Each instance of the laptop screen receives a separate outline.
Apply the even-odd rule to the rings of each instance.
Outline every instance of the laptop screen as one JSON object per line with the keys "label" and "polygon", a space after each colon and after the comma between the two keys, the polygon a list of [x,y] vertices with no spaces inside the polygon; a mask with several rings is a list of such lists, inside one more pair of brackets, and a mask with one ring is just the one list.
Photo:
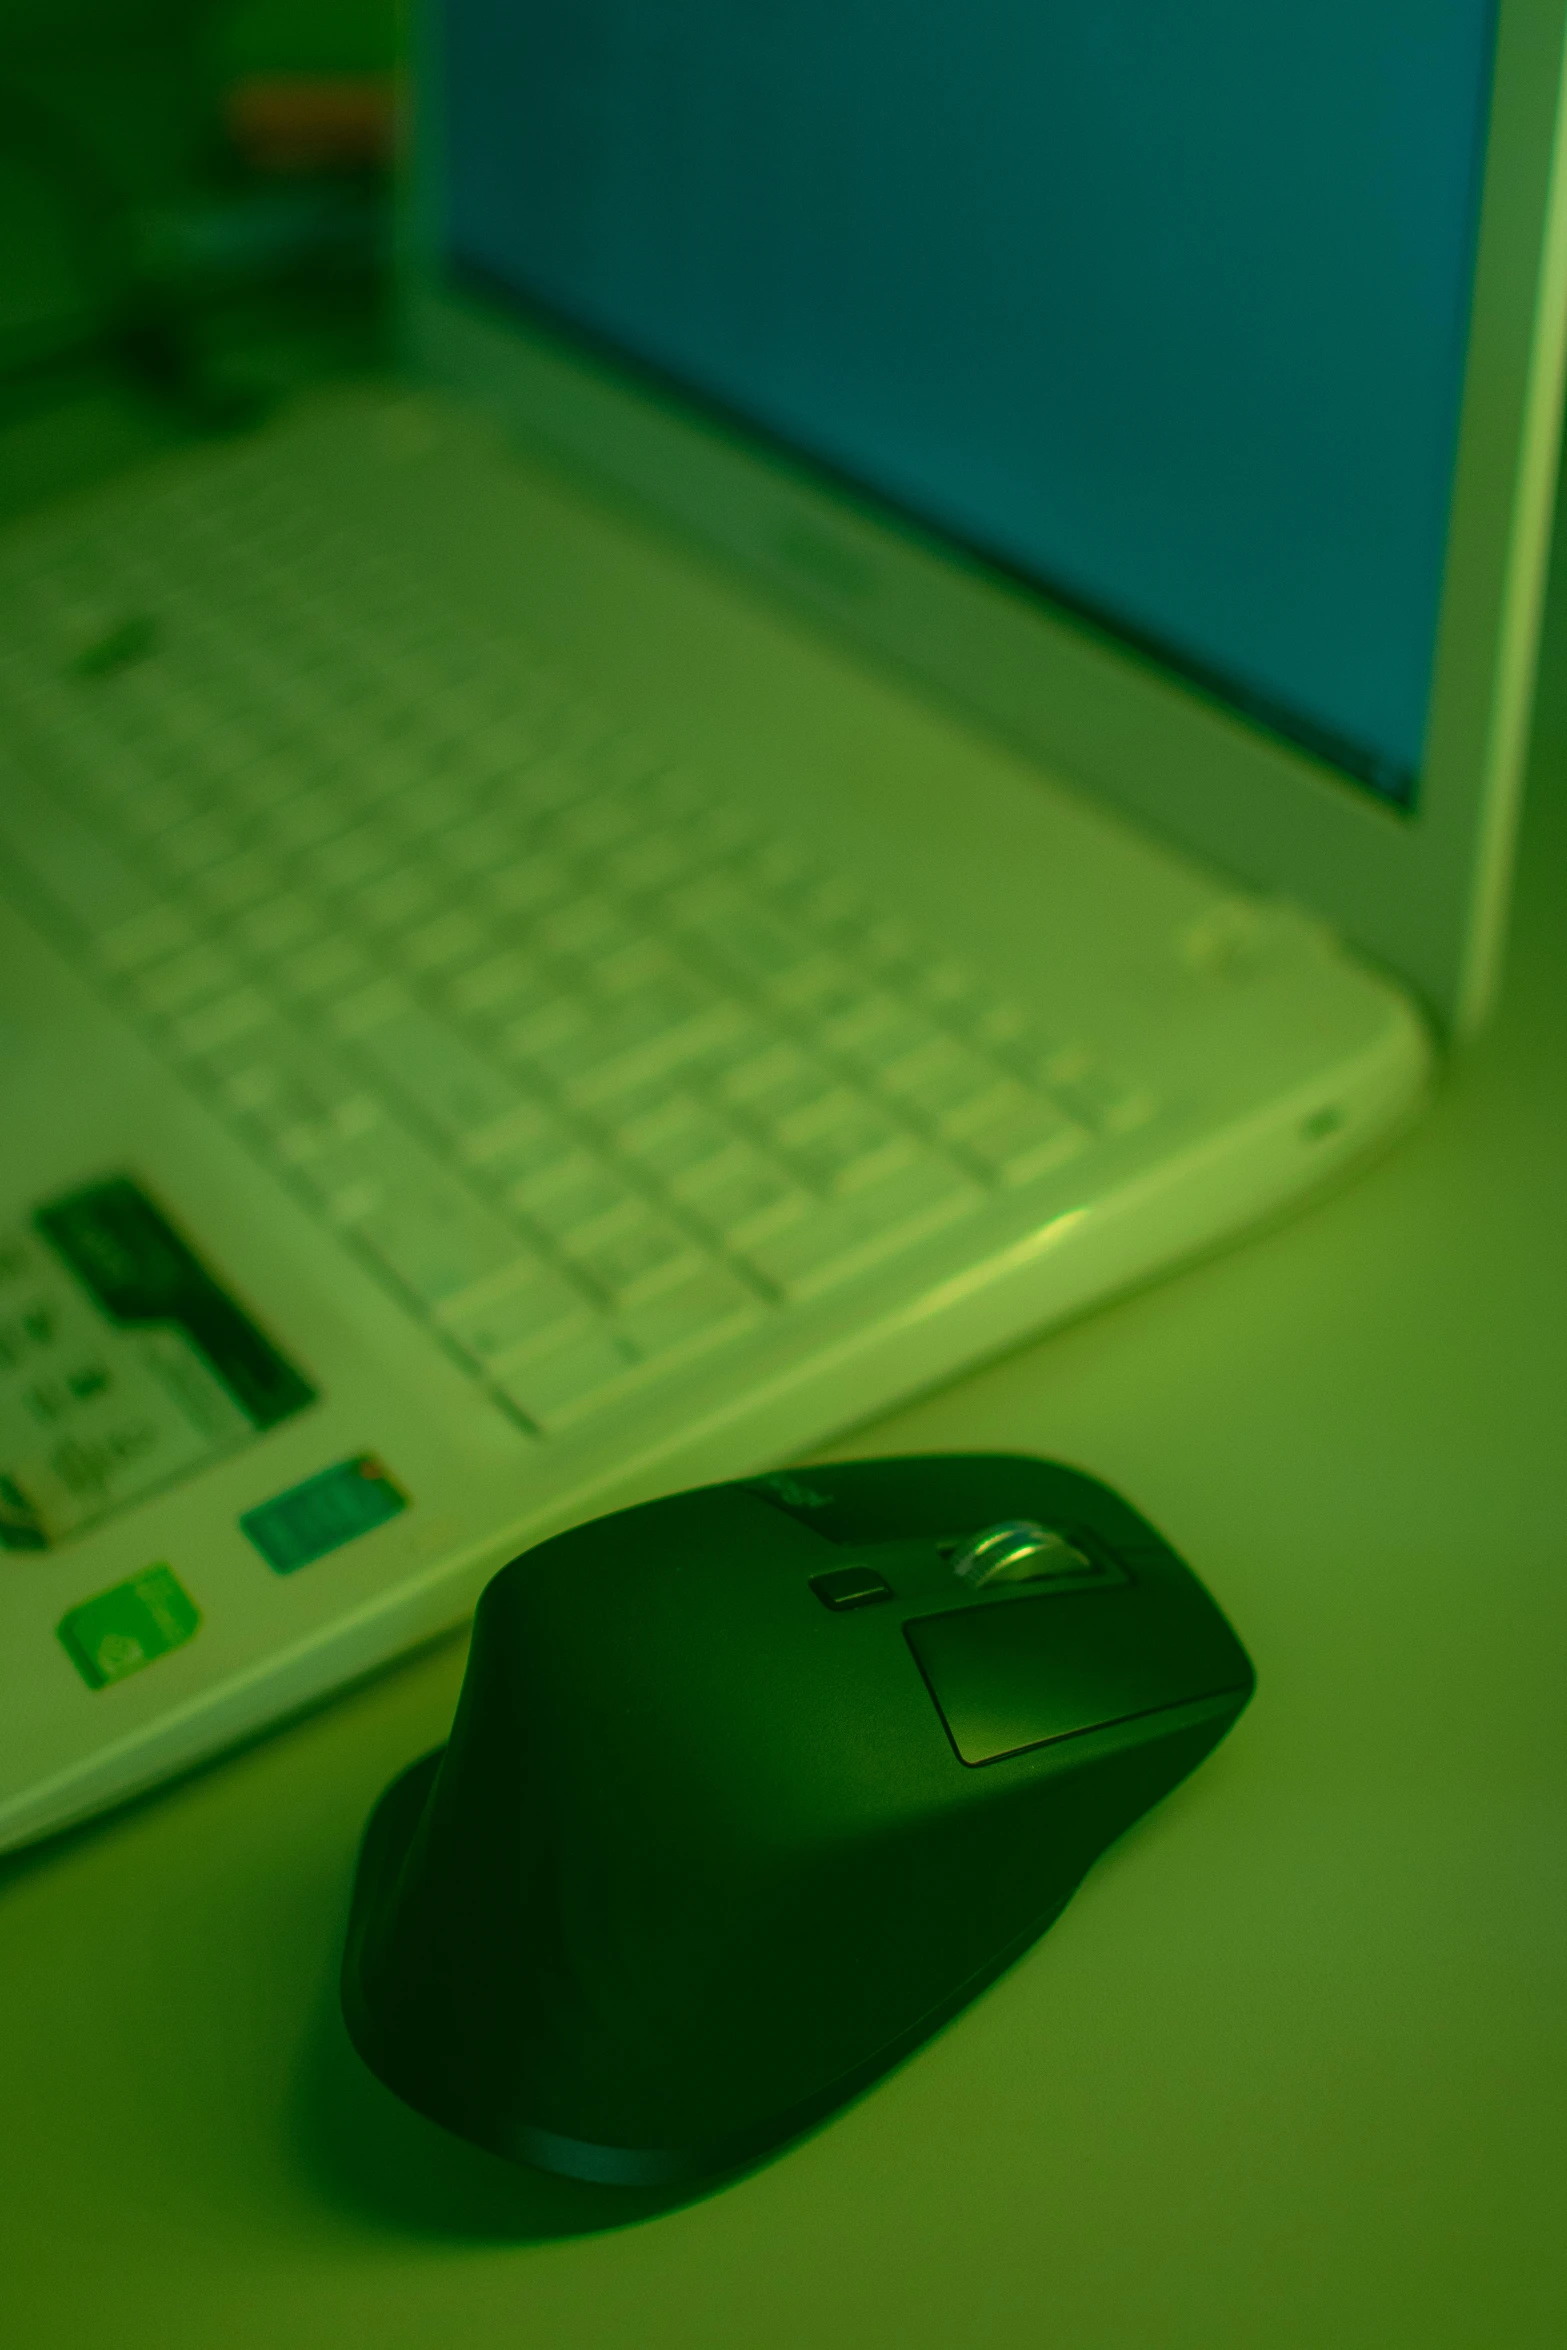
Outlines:
{"label": "laptop screen", "polygon": [[852,0],[445,0],[446,253],[452,266],[588,335],[1026,582],[1397,803],[1412,804],[1419,776],[1454,465],[1497,0]]}

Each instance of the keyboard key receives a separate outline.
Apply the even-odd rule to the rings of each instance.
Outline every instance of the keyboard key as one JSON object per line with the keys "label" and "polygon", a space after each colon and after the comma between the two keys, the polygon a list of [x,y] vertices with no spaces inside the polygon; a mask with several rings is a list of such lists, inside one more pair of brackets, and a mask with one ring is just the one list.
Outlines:
{"label": "keyboard key", "polygon": [[365,885],[341,899],[339,910],[341,919],[370,937],[408,928],[420,920],[432,917],[439,909],[435,888],[425,873],[414,867],[396,867],[377,880]]}
{"label": "keyboard key", "polygon": [[660,1182],[675,1188],[701,1184],[703,1169],[710,1170],[736,1149],[738,1139],[734,1128],[718,1114],[688,1096],[677,1096],[615,1130],[616,1145]]}
{"label": "keyboard key", "polygon": [[1086,1132],[1055,1106],[1034,1095],[963,1132],[958,1145],[992,1179],[1011,1185],[1028,1182],[1063,1164],[1083,1148],[1088,1139]]}
{"label": "keyboard key", "polygon": [[141,966],[127,981],[129,991],[147,1012],[163,1019],[220,995],[231,994],[242,977],[238,964],[225,951],[209,942],[201,942],[158,962]]}
{"label": "keyboard key", "polygon": [[119,811],[119,822],[122,833],[134,843],[145,844],[170,827],[202,813],[203,799],[189,780],[164,772],[148,785],[125,799]]}
{"label": "keyboard key", "polygon": [[829,962],[828,950],[807,932],[798,930],[737,893],[728,902],[703,913],[692,925],[692,934],[731,969],[755,985],[764,988],[797,982],[806,971]]}
{"label": "keyboard key", "polygon": [[921,958],[922,943],[906,924],[894,918],[876,917],[866,922],[859,933],[861,950],[867,960],[878,968],[891,972],[907,973]]}
{"label": "keyboard key", "polygon": [[187,1058],[201,1059],[213,1051],[263,1029],[274,1018],[274,1008],[269,999],[253,986],[242,986],[170,1021],[168,1035],[176,1050]]}
{"label": "keyboard key", "polygon": [[415,974],[433,973],[455,965],[469,963],[493,942],[490,926],[470,909],[461,907],[444,910],[419,921],[390,940],[388,950],[402,967]]}
{"label": "keyboard key", "polygon": [[1124,1078],[1099,1064],[1056,1088],[1064,1104],[1091,1129],[1113,1134],[1127,1133],[1150,1121],[1157,1106],[1149,1089]]}
{"label": "keyboard key", "polygon": [[686,1198],[691,1210],[721,1243],[743,1255],[753,1242],[821,1212],[809,1193],[783,1169],[759,1152],[741,1145],[725,1159],[699,1188],[694,1182],[674,1187]]}
{"label": "keyboard key", "polygon": [[693,1274],[618,1317],[618,1329],[640,1356],[654,1359],[695,1352],[738,1333],[759,1320],[767,1309],[739,1275],[724,1267],[706,1264]]}
{"label": "keyboard key", "polygon": [[793,1013],[796,1019],[809,1022],[814,1035],[821,1037],[821,1023],[850,1004],[862,993],[861,975],[841,957],[826,949],[771,985],[768,992],[771,1001]]}
{"label": "keyboard key", "polygon": [[890,1131],[890,1122],[881,1111],[864,1104],[860,1095],[848,1085],[830,1082],[821,1086],[819,1081],[824,1072],[817,1071],[818,1083],[807,1093],[805,1099],[774,1114],[769,1105],[762,1115],[775,1144],[792,1149],[862,1113]]}
{"label": "keyboard key", "polygon": [[639,1214],[617,1223],[603,1234],[596,1227],[583,1244],[569,1246],[573,1264],[590,1278],[614,1308],[638,1306],[697,1271],[701,1257],[688,1232],[648,1208]]}
{"label": "keyboard key", "polygon": [[248,722],[248,713],[240,712],[232,723],[226,723],[215,714],[209,714],[199,738],[199,765],[201,773],[211,780],[219,780],[223,804],[230,815],[240,814],[240,805],[231,788],[231,778],[245,771],[257,756],[258,742],[254,725]]}
{"label": "keyboard key", "polygon": [[552,983],[538,959],[514,947],[487,956],[448,975],[440,984],[439,993],[456,1018],[481,1019],[497,1017],[527,998],[549,994]]}
{"label": "keyboard key", "polygon": [[261,963],[293,954],[308,945],[318,943],[332,935],[324,915],[305,897],[286,895],[257,906],[238,918],[230,927],[229,936],[240,953]]}
{"label": "keyboard key", "polygon": [[263,1025],[234,1030],[209,1045],[201,1056],[206,1078],[225,1106],[239,1115],[256,1120],[267,1135],[274,1139],[302,1122],[328,1116],[366,1092],[362,1073],[329,1043],[273,1014]]}
{"label": "keyboard key", "polygon": [[402,848],[388,828],[373,821],[352,827],[314,846],[300,860],[299,868],[303,881],[331,895],[350,890],[386,873],[402,856]]}
{"label": "keyboard key", "polygon": [[991,1071],[990,1082],[962,1092],[934,1115],[932,1122],[945,1140],[960,1140],[972,1132],[998,1129],[1011,1119],[1053,1122],[1053,1105],[1043,1101],[1037,1093]]}
{"label": "keyboard key", "polygon": [[592,787],[570,758],[549,753],[542,757],[534,757],[518,772],[508,778],[506,801],[509,806],[537,823],[585,796]]}
{"label": "keyboard key", "polygon": [[571,856],[589,856],[609,850],[636,834],[639,823],[637,810],[614,792],[602,792],[562,812],[551,827],[551,842]]}
{"label": "keyboard key", "polygon": [[188,916],[174,904],[151,905],[144,913],[100,933],[98,940],[98,958],[105,970],[112,972],[129,972],[158,956],[194,942],[197,934]]}
{"label": "keyboard key", "polygon": [[[667,894],[662,912],[671,928],[698,937],[708,921],[731,920],[746,901],[729,875],[704,869]],[[679,829],[692,840],[704,835],[712,810],[707,807],[697,818],[684,821]],[[710,863],[704,850],[704,868]]]}
{"label": "keyboard key", "polygon": [[[261,1129],[281,1163],[291,1169],[332,1224],[350,1228],[386,1202],[398,1184],[398,1169],[387,1147],[386,1128],[370,1104],[357,1132],[351,1111],[340,1119],[328,1115],[275,1130]],[[414,1182],[428,1170],[415,1170]]]}
{"label": "keyboard key", "polygon": [[256,817],[256,835],[258,844],[285,855],[309,849],[345,828],[345,815],[332,795],[309,788],[297,791]]}
{"label": "keyboard key", "polygon": [[577,997],[560,990],[529,1005],[520,1013],[507,1019],[497,1033],[496,1048],[507,1057],[533,1062],[589,1031],[591,1015]]}
{"label": "keyboard key", "polygon": [[587,1150],[580,1147],[536,1177],[524,1179],[508,1189],[508,1202],[558,1242],[585,1238],[618,1220],[632,1218],[644,1205],[639,1194]]}
{"label": "keyboard key", "polygon": [[463,1136],[462,1153],[479,1180],[509,1196],[581,1159],[582,1148],[579,1138],[560,1119],[537,1104],[527,1103],[490,1127],[480,1127]]}
{"label": "keyboard key", "polygon": [[780,892],[804,927],[825,939],[830,939],[852,952],[858,951],[870,925],[876,920],[875,911],[856,887],[832,873],[823,874],[813,870],[803,882],[789,886]]}
{"label": "keyboard key", "polygon": [[517,825],[511,818],[493,811],[485,811],[464,817],[441,832],[431,845],[443,865],[462,878],[492,873],[516,858],[519,845]]}
{"label": "keyboard key", "polygon": [[325,1023],[331,1035],[343,1042],[352,1044],[366,1031],[395,1016],[410,1006],[412,1000],[405,982],[396,975],[382,971],[361,987],[346,994],[330,1006]]}
{"label": "keyboard key", "polygon": [[1062,1084],[1074,1083],[1086,1077],[1096,1066],[1095,1055],[1082,1041],[1043,1041],[1031,1032],[1005,1051],[1005,1060],[1030,1084],[1049,1093]]}
{"label": "keyboard key", "polygon": [[565,1043],[541,1050],[539,1064],[555,1082],[576,1091],[621,1060],[656,1044],[702,1008],[702,1001],[693,989],[669,985],[651,986],[627,999],[592,1000],[584,1002],[585,1024]]}
{"label": "keyboard key", "polygon": [[225,797],[237,816],[261,816],[306,789],[307,777],[302,763],[286,751],[280,755],[263,751],[225,779]]}
{"label": "keyboard key", "polygon": [[241,846],[230,824],[209,811],[171,825],[149,844],[148,857],[173,882],[183,881],[233,857]]}
{"label": "keyboard key", "polygon": [[604,856],[598,870],[613,888],[634,895],[666,889],[691,871],[692,851],[689,842],[678,832],[666,831],[633,840]]}
{"label": "keyboard key", "polygon": [[509,776],[524,768],[537,753],[538,744],[525,719],[515,712],[496,713],[493,709],[471,727],[466,737],[465,749],[476,776],[488,780]]}
{"label": "keyboard key", "polygon": [[577,957],[600,957],[640,943],[641,935],[609,901],[582,893],[580,887],[568,904],[539,918],[535,934],[544,949],[553,954]]}
{"label": "keyboard key", "polygon": [[926,1158],[848,1200],[822,1209],[767,1239],[751,1243],[743,1252],[750,1265],[789,1301],[816,1295],[904,1250],[970,1213],[984,1197],[978,1187],[938,1162]]}
{"label": "keyboard key", "polygon": [[438,1319],[472,1360],[481,1367],[512,1365],[590,1321],[590,1310],[582,1293],[564,1276],[527,1257],[519,1261],[516,1279],[500,1289],[489,1289],[475,1302],[460,1300],[439,1310]]}
{"label": "keyboard key", "polygon": [[761,837],[746,850],[739,861],[741,870],[751,883],[764,892],[784,893],[805,889],[815,876],[815,868],[807,854],[792,843]]}
{"label": "keyboard key", "polygon": [[593,1105],[640,1083],[702,1058],[737,1028],[738,1016],[730,1005],[705,1003],[689,991],[662,988],[607,1010],[567,1042],[536,1056],[539,1069],[554,1080],[570,1100]]}
{"label": "keyboard key", "polygon": [[281,894],[287,885],[284,872],[277,860],[263,851],[248,850],[225,859],[186,880],[186,897],[212,916],[225,919]]}
{"label": "keyboard key", "polygon": [[494,1128],[525,1105],[519,1086],[452,1027],[407,1001],[355,1035],[356,1047],[404,1101],[446,1135],[459,1141]]}
{"label": "keyboard key", "polygon": [[651,936],[633,934],[629,941],[612,945],[602,954],[586,954],[576,958],[595,993],[610,1001],[654,987],[669,986],[694,989],[704,1001],[713,1001],[712,990],[703,987],[687,965],[683,965],[664,942]]}
{"label": "keyboard key", "polygon": [[910,1135],[874,1107],[853,1102],[840,1114],[795,1139],[781,1136],[792,1160],[811,1183],[832,1194],[842,1196],[879,1180],[915,1158],[917,1146]]}
{"label": "keyboard key", "polygon": [[747,1007],[730,1004],[726,1008],[733,1018],[721,1031],[690,1052],[688,1076],[721,1090],[733,1074],[756,1062],[778,1043],[777,1028]]}
{"label": "keyboard key", "polygon": [[862,1019],[845,1024],[849,1031],[840,1038],[824,1038],[862,1073],[884,1083],[889,1071],[922,1066],[922,1059],[938,1056],[950,1042],[945,1032],[921,1012],[889,996],[879,996],[868,1000]]}
{"label": "keyboard key", "polygon": [[586,778],[597,787],[602,800],[628,810],[631,825],[639,832],[643,821],[641,794],[651,776],[664,763],[664,754],[643,733],[607,711],[603,713],[603,729],[594,739],[578,744],[576,756]]}
{"label": "keyboard key", "polygon": [[570,898],[577,884],[568,866],[542,853],[530,852],[475,879],[486,903],[501,917],[525,917]]}
{"label": "keyboard key", "polygon": [[944,1138],[959,1136],[977,1126],[998,1121],[1011,1114],[1023,1115],[1032,1109],[1040,1097],[984,1061],[966,1061],[958,1065],[945,1065],[903,1096],[909,1107],[922,1112]]}
{"label": "keyboard key", "polygon": [[[709,849],[728,863],[752,852],[766,836],[761,821],[753,809],[735,799],[714,797],[709,800],[698,820],[700,830]],[[740,891],[746,903],[756,904],[752,893]]]}
{"label": "keyboard key", "polygon": [[[388,1141],[388,1124],[383,1107],[370,1093],[343,1093],[323,1106],[311,1107],[303,1116],[290,1116],[276,1105],[264,1106],[255,1121],[274,1152],[287,1165],[313,1165],[350,1146],[357,1178],[365,1164],[360,1146],[366,1136],[377,1137],[371,1148],[378,1152]],[[375,1161],[376,1196],[396,1181],[391,1152]]]}
{"label": "keyboard key", "polygon": [[853,1038],[856,1015],[863,1014],[867,1000],[862,974],[834,960],[829,970],[820,977],[814,976],[797,994],[785,990],[776,998],[800,1020],[808,1022],[812,1043],[843,1057],[842,1041],[846,1032]]}
{"label": "keyboard key", "polygon": [[596,1327],[565,1339],[561,1344],[529,1360],[525,1366],[502,1375],[497,1382],[502,1392],[538,1427],[550,1433],[607,1401],[607,1395],[633,1367],[628,1347],[606,1327]]}
{"label": "keyboard key", "polygon": [[962,1009],[962,1023],[966,1032],[982,1047],[1001,1048],[1015,1047],[1027,1036],[1030,1025],[1028,1016],[1021,1005],[1009,999],[981,997]]}
{"label": "keyboard key", "polygon": [[836,1053],[852,1052],[870,1043],[908,1018],[908,1007],[884,990],[866,990],[863,985],[854,988],[842,1005],[821,1006],[817,1014],[816,1035],[823,1046]]}
{"label": "keyboard key", "polygon": [[[418,842],[423,853],[435,851],[443,833],[471,811],[474,783],[445,763],[438,774],[422,778],[400,791],[389,805],[388,814],[404,840]],[[460,734],[460,726],[452,731]]]}
{"label": "keyboard key", "polygon": [[650,826],[688,822],[698,824],[710,818],[716,805],[712,790],[693,773],[673,763],[666,763],[657,767],[634,787],[634,797],[644,811]]}
{"label": "keyboard key", "polygon": [[358,1238],[422,1304],[434,1308],[454,1299],[486,1278],[520,1262],[531,1263],[516,1233],[454,1178],[433,1180],[408,1193],[392,1192],[357,1222]]}
{"label": "keyboard key", "polygon": [[912,976],[915,990],[927,1003],[935,1007],[955,1009],[967,1005],[978,992],[978,982],[975,974],[955,957],[938,956],[921,960]]}
{"label": "keyboard key", "polygon": [[774,1121],[829,1097],[837,1088],[836,1073],[790,1041],[774,1041],[725,1070],[716,1085],[720,1098],[764,1119]]}
{"label": "keyboard key", "polygon": [[949,1039],[940,1046],[914,1057],[883,1076],[884,1087],[906,1108],[925,1118],[942,1133],[953,1131],[972,1114],[975,1105],[1010,1083],[996,1065]]}
{"label": "keyboard key", "polygon": [[300,1004],[338,1000],[364,985],[375,975],[375,968],[366,952],[351,937],[327,937],[279,959],[269,976],[284,997]]}

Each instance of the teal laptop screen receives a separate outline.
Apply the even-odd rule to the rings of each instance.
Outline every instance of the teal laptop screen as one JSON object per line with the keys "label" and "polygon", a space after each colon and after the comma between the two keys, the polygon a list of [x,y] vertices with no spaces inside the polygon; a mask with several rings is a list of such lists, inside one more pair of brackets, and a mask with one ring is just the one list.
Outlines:
{"label": "teal laptop screen", "polygon": [[999,566],[1397,802],[1413,801],[1420,771],[1459,417],[1495,25],[1495,0],[774,0],[445,0],[446,249],[452,266],[593,339]]}

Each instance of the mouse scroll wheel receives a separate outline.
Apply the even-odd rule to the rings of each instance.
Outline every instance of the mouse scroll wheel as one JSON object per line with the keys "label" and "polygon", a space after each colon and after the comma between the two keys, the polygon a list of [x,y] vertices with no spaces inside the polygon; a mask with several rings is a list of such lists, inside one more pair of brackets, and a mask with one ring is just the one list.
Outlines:
{"label": "mouse scroll wheel", "polygon": [[1054,1575],[1092,1571],[1094,1563],[1059,1534],[1034,1521],[1018,1520],[1002,1522],[985,1529],[960,1549],[953,1561],[954,1574],[975,1589],[1044,1579]]}

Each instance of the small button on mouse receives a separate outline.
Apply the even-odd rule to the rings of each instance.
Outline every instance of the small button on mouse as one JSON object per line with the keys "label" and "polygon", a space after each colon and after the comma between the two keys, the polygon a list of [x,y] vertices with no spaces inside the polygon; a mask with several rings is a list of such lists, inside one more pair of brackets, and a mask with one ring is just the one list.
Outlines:
{"label": "small button on mouse", "polygon": [[834,1611],[858,1608],[893,1598],[892,1587],[873,1568],[856,1566],[836,1569],[811,1577],[811,1587],[823,1604]]}

